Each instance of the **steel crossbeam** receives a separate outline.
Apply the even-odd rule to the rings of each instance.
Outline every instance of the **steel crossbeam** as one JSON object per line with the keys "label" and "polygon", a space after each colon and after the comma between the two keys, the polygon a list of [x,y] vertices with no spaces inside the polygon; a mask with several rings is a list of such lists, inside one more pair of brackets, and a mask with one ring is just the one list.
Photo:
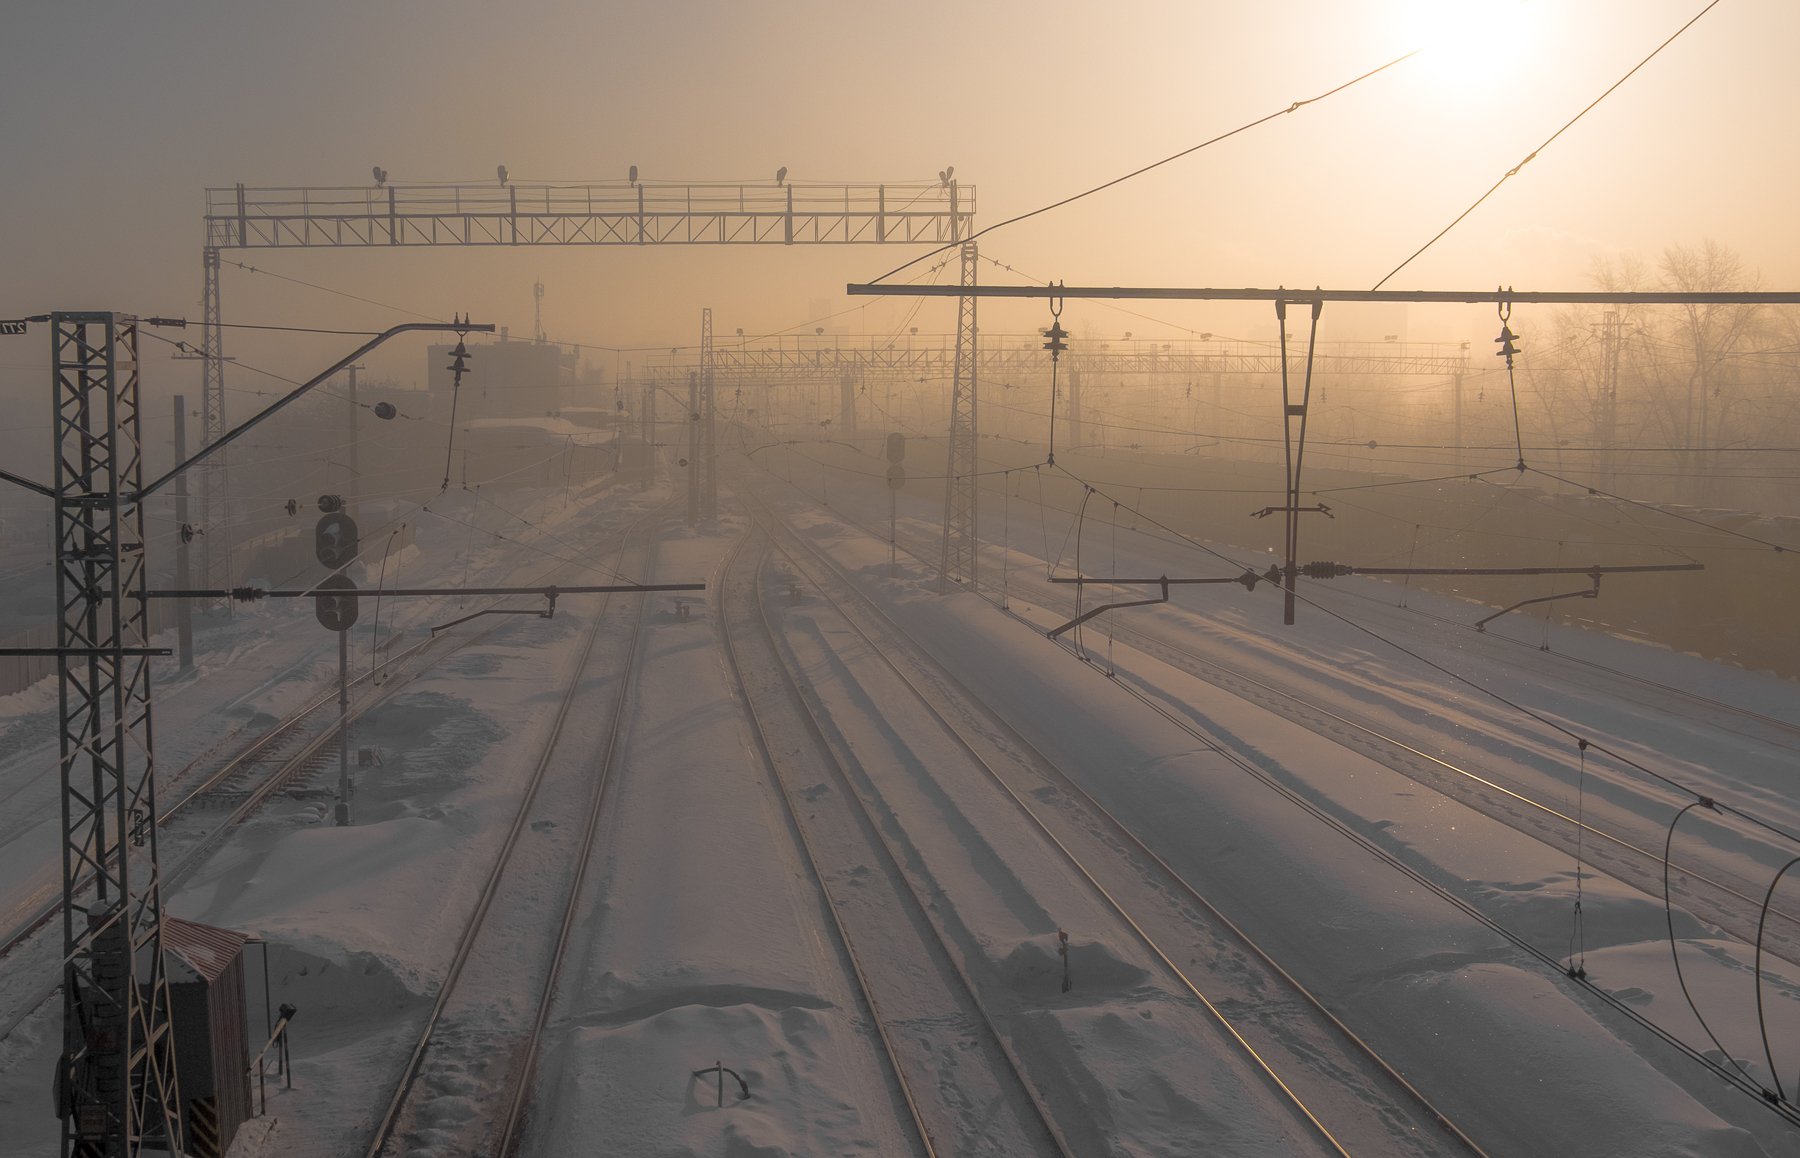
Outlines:
{"label": "steel crossbeam", "polygon": [[972,231],[975,189],[951,184],[781,184],[606,183],[565,185],[547,184],[259,188],[242,185],[206,189],[206,247],[216,249],[409,246],[530,246],[684,244],[844,244],[945,242]]}
{"label": "steel crossbeam", "polygon": [[[909,380],[952,378],[957,350],[955,335],[934,335],[907,342],[886,335],[864,339],[829,336],[830,345],[808,348],[803,340],[716,345],[714,353],[714,375],[720,383],[739,384],[812,376],[837,381],[846,376],[890,375]],[[1092,375],[1163,374],[1190,377],[1212,374],[1240,376],[1280,374],[1282,358],[1279,351],[1253,343],[1191,341],[1145,344],[1140,348],[1104,349],[1086,340],[1062,355],[1070,370]],[[1469,372],[1469,354],[1455,344],[1427,343],[1320,342],[1314,372],[1327,375],[1416,376],[1447,378]],[[976,351],[977,374],[985,378],[1039,375],[1048,377],[1050,362],[1039,335],[985,334]],[[677,386],[696,365],[692,356],[654,356],[645,371],[659,382]],[[1305,358],[1298,355],[1288,358],[1290,373],[1303,373]]]}

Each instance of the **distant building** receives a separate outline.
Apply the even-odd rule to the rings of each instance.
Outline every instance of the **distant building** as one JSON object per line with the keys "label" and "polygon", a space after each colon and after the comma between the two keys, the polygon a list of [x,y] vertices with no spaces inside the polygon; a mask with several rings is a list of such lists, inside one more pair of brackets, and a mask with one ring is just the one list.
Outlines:
{"label": "distant building", "polygon": [[[553,343],[509,341],[504,337],[498,342],[468,343],[468,365],[456,403],[457,423],[486,418],[531,418],[555,415],[573,402],[579,351]],[[427,387],[431,397],[432,417],[438,421],[449,421],[453,378],[451,371],[453,345],[429,345]]]}

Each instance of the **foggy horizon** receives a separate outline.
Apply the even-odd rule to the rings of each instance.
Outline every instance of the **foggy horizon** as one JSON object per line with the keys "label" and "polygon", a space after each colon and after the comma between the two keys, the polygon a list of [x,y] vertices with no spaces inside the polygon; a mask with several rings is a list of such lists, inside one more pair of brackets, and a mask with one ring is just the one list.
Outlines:
{"label": "foggy horizon", "polygon": [[1800,547],[1800,4],[1790,0],[982,0],[885,6],[708,0],[319,0],[305,3],[15,4],[0,27],[0,270],[0,1147],[8,1156],[889,1158],[1174,1155],[1770,1156],[1800,1152],[1800,602],[1793,598]]}

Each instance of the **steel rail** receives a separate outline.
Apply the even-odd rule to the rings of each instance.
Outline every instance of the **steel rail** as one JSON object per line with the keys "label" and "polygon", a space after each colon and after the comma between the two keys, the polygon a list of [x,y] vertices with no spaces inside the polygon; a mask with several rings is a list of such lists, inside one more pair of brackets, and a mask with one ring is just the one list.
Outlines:
{"label": "steel rail", "polygon": [[1192,724],[1126,681],[1111,680],[1113,684],[1259,782],[1308,813],[1404,875],[1562,975],[1576,986],[1709,1070],[1726,1083],[1761,1104],[1792,1125],[1800,1126],[1800,1110],[1768,1099],[1765,1090],[1634,1009],[1629,1003],[1588,979],[1569,974],[1555,958],[1477,907],[1295,790],[1224,747]]}
{"label": "steel rail", "polygon": [[[1367,725],[1332,712],[1293,692],[1246,675],[1226,665],[1130,627],[1114,628],[1115,636],[1131,638],[1152,653],[1161,648],[1181,652],[1196,662],[1222,672],[1271,694],[1289,700],[1330,720],[1346,725],[1380,743],[1440,768],[1449,773],[1500,793],[1571,827],[1579,825],[1582,831],[1629,853],[1646,858],[1660,865],[1662,861],[1660,854],[1640,846],[1626,838],[1569,815],[1561,810],[1417,748]],[[1760,900],[1703,872],[1676,864],[1672,865],[1685,876],[1756,908],[1760,907]],[[838,508],[832,508],[833,515],[857,527],[873,537],[885,541],[885,534],[863,524]],[[1796,927],[1800,927],[1800,915],[1773,908],[1774,913]],[[1651,890],[1631,883],[1609,871],[1609,876],[1649,896]],[[907,548],[903,548],[924,566],[935,566],[932,560]],[[1021,571],[1017,583],[1034,584],[1039,581]],[[1794,727],[1778,720],[1773,720],[1750,713],[1753,718],[1764,719],[1779,726]],[[1203,679],[1204,675],[1190,669],[1182,669]],[[1543,840],[1541,835],[1525,833],[1534,839]],[[1401,774],[1411,776],[1403,769],[1393,769]],[[1037,624],[1030,624],[1034,630],[1042,630]],[[1334,737],[1326,736],[1335,742],[1342,743]],[[1665,689],[1679,694],[1679,689]],[[1058,580],[1045,580],[1052,584]]]}
{"label": "steel rail", "polygon": [[[158,825],[165,824],[200,796],[211,791],[251,762],[259,758],[277,741],[296,729],[309,717],[336,707],[339,691],[330,689],[264,734],[198,785],[190,789],[159,816]],[[371,681],[377,672],[385,672],[404,661],[416,656],[433,643],[434,639],[426,638],[383,660],[381,664],[351,677],[348,683],[353,688]],[[359,718],[370,704],[352,706],[351,719]],[[335,738],[337,726],[334,720],[325,733]]]}
{"label": "steel rail", "polygon": [[[1280,795],[1316,816],[1319,820],[1365,848],[1375,856],[1516,945],[1524,951],[1563,973],[1558,963],[1547,954],[1485,913],[1471,902],[1461,898],[1319,806],[1287,785],[1275,779],[1253,764],[1243,760],[1194,727],[1191,722],[1173,713],[1164,705],[1142,693],[1127,681],[1111,680],[1114,685],[1122,688],[1156,712]],[[1739,1079],[1737,1075],[1615,997],[1590,982],[1577,979],[1581,987],[1616,1011],[1711,1071],[1731,1086],[1767,1105],[1781,1118],[1800,1126],[1800,1110],[1767,1102],[1761,1089]],[[1344,723],[1427,761],[1441,764],[1460,775],[1466,771],[1352,720],[1334,717]],[[1651,855],[1631,842],[1583,822],[1582,827],[1585,832],[1644,855]],[[1690,869],[1681,868],[1684,874],[1742,899],[1748,899],[1744,894]],[[1577,821],[1558,810],[1516,793],[1511,793],[1526,803],[1572,825]],[[832,508],[833,515],[857,527],[875,538],[885,540],[885,532],[878,532],[847,516],[841,509]],[[1269,685],[1263,685],[1276,694],[1306,704],[1297,695]],[[933,567],[932,561],[909,548],[903,548],[924,566]],[[1003,611],[1036,630],[1042,630],[1039,626],[1002,607]],[[1221,667],[1213,661],[1200,658],[1198,662]],[[1791,921],[1800,920],[1786,913],[1779,913]],[[1542,836],[1526,833],[1534,839],[1543,840]],[[1660,854],[1650,858],[1661,864]],[[1394,769],[1404,775],[1409,775],[1402,769]],[[1772,721],[1785,727],[1784,721]],[[1062,644],[1072,652],[1072,645]],[[801,489],[802,496],[812,498]],[[1149,638],[1133,632],[1139,638]],[[1244,676],[1253,683],[1260,682]]]}
{"label": "steel rail", "polygon": [[[910,900],[913,911],[937,936],[939,953],[957,979],[970,1007],[976,1012],[989,1038],[1007,1063],[1014,1081],[1034,1112],[1055,1152],[1065,1158],[1075,1158],[1076,1153],[1035,1086],[1026,1078],[1024,1063],[979,997],[977,988],[963,963],[949,950],[948,941],[928,905],[904,870],[902,860],[848,774],[848,770],[827,737],[815,711],[807,701],[786,661],[776,664],[788,699],[797,712],[820,758],[834,772],[845,800],[853,804],[864,834],[871,834],[870,846],[887,864],[891,877],[899,883],[898,896]],[[775,631],[759,593],[758,622],[765,644],[780,658]],[[793,824],[801,825],[799,810],[794,806],[784,778],[781,795]]]}
{"label": "steel rail", "polygon": [[[219,825],[164,873],[163,888],[171,889],[189,874],[218,837],[256,810],[275,789],[285,785],[322,746],[338,734],[335,723],[290,756]],[[160,813],[156,823],[162,828],[207,792],[267,753],[274,742],[328,705],[335,705],[337,693],[333,691],[290,715],[272,730],[260,736],[225,765]],[[60,896],[44,904],[0,939],[0,960],[63,910],[64,901]],[[430,639],[384,661],[378,671],[413,655]],[[77,881],[76,891],[85,890],[94,878],[91,873]],[[367,700],[352,713],[358,717],[373,704]],[[12,1030],[10,1026],[0,1034],[0,1041]],[[355,680],[366,680],[371,673],[366,672]]]}
{"label": "steel rail", "polygon": [[577,922],[581,895],[593,857],[595,839],[625,730],[626,709],[633,684],[631,673],[636,669],[647,600],[638,600],[638,614],[620,669],[621,673],[583,831],[577,847],[579,852],[534,1018],[523,1049],[521,1066],[511,1083],[511,1092],[491,1151],[498,1158],[507,1158],[515,1152],[537,1067],[538,1054],[553,1004],[569,942]]}
{"label": "steel rail", "polygon": [[[180,855],[164,874],[163,888],[172,891],[206,860],[224,835],[258,810],[276,790],[289,783],[319,751],[338,736],[335,724],[309,739],[301,749],[287,756],[229,815]],[[0,940],[0,961],[7,956],[62,911],[64,900],[59,896],[47,902]],[[41,995],[22,1006],[20,1011],[0,1032],[0,1041],[4,1041],[25,1019],[61,988],[60,980],[45,988]],[[382,695],[358,705],[353,714],[353,720],[407,685],[420,673],[412,673],[398,683],[383,685]],[[195,790],[162,814],[157,823],[162,826],[201,795]],[[458,642],[444,657],[452,656],[487,637],[491,630]],[[278,725],[279,729],[298,722],[302,715],[318,710],[316,703]],[[252,747],[266,753],[268,734],[253,742]],[[85,890],[93,881],[92,873],[77,882],[77,890]],[[407,652],[411,655],[432,641],[426,639]],[[382,669],[404,657],[395,656],[383,662]],[[229,771],[244,758],[241,754],[224,771]],[[209,787],[220,781],[222,774],[209,779]],[[332,692],[328,701],[335,704],[336,692]]]}
{"label": "steel rail", "polygon": [[[1777,731],[1800,736],[1800,722],[1784,719],[1655,680],[1649,677],[1615,668],[1596,660],[1546,648],[1496,632],[1475,633],[1464,641],[1471,646],[1482,647],[1497,654],[1509,649],[1525,649],[1556,662],[1583,667],[1629,684],[1633,684],[1738,719],[1751,721]],[[1398,607],[1374,596],[1352,589],[1338,588],[1339,596],[1365,601],[1387,610],[1398,610],[1451,627],[1468,628],[1466,622],[1413,607]],[[1719,724],[1720,729],[1763,743],[1784,747],[1789,746],[1741,731],[1727,724]],[[1528,674],[1528,670],[1508,656],[1503,661]]]}
{"label": "steel rail", "polygon": [[[582,684],[582,679],[604,624],[607,606],[603,604],[584,640],[574,670],[519,803],[450,960],[432,1006],[399,1075],[385,1111],[376,1123],[366,1158],[379,1158],[393,1141],[442,1018],[485,925],[488,912],[499,891],[548,770],[559,741]],[[637,636],[641,633],[643,608],[640,600],[639,618],[632,630],[632,652],[635,656]],[[621,697],[630,681],[628,669],[619,680]],[[578,866],[592,851],[584,847],[577,856]],[[622,721],[615,716],[611,726],[615,729],[622,727]]]}
{"label": "steel rail", "polygon": [[[1106,826],[1159,870],[1171,884],[1229,932],[1345,1040],[1464,1148],[1476,1155],[1484,1155],[1482,1148],[1262,947],[1037,746],[1005,720],[983,706],[982,716],[1002,731],[1060,786],[1105,822]],[[1221,1021],[1225,1020],[1178,966],[1162,951],[1051,831],[1020,793],[968,744],[911,678],[896,666],[889,652],[860,625],[846,615],[846,621],[907,685],[1019,808],[1116,909],[1165,964]],[[834,561],[815,550],[811,553],[836,575],[863,608],[903,640],[911,637],[880,607],[854,588]],[[929,660],[931,668],[970,704],[982,704],[981,698],[940,662]]]}
{"label": "steel rail", "polygon": [[[918,684],[892,659],[892,652],[847,613],[844,621],[915,695],[976,766],[1012,801],[1019,811],[1088,883],[1225,1031],[1241,1047],[1305,1120],[1342,1155],[1344,1147],[1298,1094],[1174,960],[1050,828],[1025,799],[988,760],[982,757]],[[1180,892],[1189,897],[1248,949],[1355,1050],[1376,1066],[1378,1072],[1470,1153],[1481,1157],[1486,1153],[1442,1111],[1234,923],[1033,744],[1008,723],[984,707],[982,715],[1002,731],[1061,786],[1096,813],[1113,830],[1154,864]],[[883,623],[898,638],[910,642],[910,636],[881,609],[855,589],[832,560],[803,543],[853,594],[859,606]],[[931,660],[930,667],[970,704],[981,704],[981,698],[939,662]],[[842,603],[828,593],[826,597],[842,610]]]}
{"label": "steel rail", "polygon": [[[1114,679],[1109,681],[1256,780],[1478,922],[1561,974],[1565,972],[1555,960],[1541,949],[1461,897],[1291,787],[1222,746],[1188,720],[1126,681]],[[1691,1045],[1591,981],[1575,978],[1572,983],[1714,1074],[1730,1086],[1760,1103],[1790,1124],[1800,1125],[1800,1110],[1770,1102],[1759,1087]],[[1039,626],[1007,611],[1036,631]],[[908,551],[928,567],[931,561]],[[1058,644],[1073,653],[1073,644]],[[1610,836],[1590,828],[1595,835]]]}
{"label": "steel rail", "polygon": [[[938,1153],[912,1087],[900,1063],[895,1043],[869,980],[868,972],[844,925],[838,901],[821,868],[814,844],[799,820],[792,791],[774,755],[768,737],[770,724],[750,693],[739,652],[725,618],[726,583],[749,539],[749,534],[739,538],[721,568],[719,601],[721,636],[726,664],[742,699],[759,756],[777,788],[810,875],[821,896],[839,944],[851,966],[852,977],[875,1028],[889,1069],[896,1081],[923,1152],[930,1158]],[[766,538],[752,575],[752,583],[764,566],[769,550]]]}
{"label": "steel rail", "polygon": [[[1330,710],[1296,692],[1276,686],[1195,651],[1132,628],[1115,628],[1114,636],[1127,639],[1150,655],[1174,653],[1195,665],[1202,665],[1268,694],[1288,700],[1300,708],[1359,732],[1380,744],[1509,799],[1627,852],[1662,865],[1662,855],[1623,837],[1470,770],[1422,750],[1367,724]],[[1671,866],[1683,875],[1757,908],[1762,901],[1701,871],[1671,861]],[[1800,917],[1775,908],[1771,911],[1800,927]],[[1176,664],[1180,669],[1203,679],[1208,678],[1193,667]],[[1403,775],[1414,778],[1403,769],[1396,769]]]}

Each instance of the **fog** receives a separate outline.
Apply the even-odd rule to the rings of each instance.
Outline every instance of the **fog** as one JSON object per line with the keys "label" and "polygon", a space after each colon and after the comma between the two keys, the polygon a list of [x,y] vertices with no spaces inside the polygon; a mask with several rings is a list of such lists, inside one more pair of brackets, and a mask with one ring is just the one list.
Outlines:
{"label": "fog", "polygon": [[[275,188],[309,199],[576,197],[827,197],[837,188],[933,188],[953,173],[978,230],[1020,216],[1226,133],[1226,139],[1072,203],[982,235],[979,281],[1139,285],[1372,286],[1504,175],[1494,194],[1385,284],[1437,288],[1732,290],[1800,285],[1797,227],[1783,192],[1800,182],[1794,151],[1773,146],[1800,91],[1783,49],[1800,39],[1800,12],[1775,1],[1723,5],[1655,52],[1694,13],[1681,3],[1342,6],[1321,1],[1270,9],[1165,4],[916,6],[904,20],[806,3],[767,10],[693,2],[614,11],[542,2],[497,26],[479,6],[77,12],[42,5],[13,15],[0,53],[11,226],[0,232],[0,317],[82,307],[188,320],[187,328],[146,328],[140,351],[146,462],[172,461],[174,397],[185,398],[190,448],[202,442],[201,269],[205,208]],[[930,244],[518,244],[248,247],[227,240],[219,255],[225,365],[224,425],[239,423],[376,329],[459,313],[557,351],[547,375],[503,374],[507,404],[471,396],[461,418],[538,417],[586,408],[643,423],[646,384],[672,392],[655,442],[674,447],[683,378],[697,366],[701,309],[712,309],[732,420],[775,441],[846,439],[836,383],[855,379],[863,439],[894,429],[941,439],[948,416],[954,302],[845,295],[843,289],[931,253]],[[1800,318],[1787,306],[1519,308],[1509,322],[1522,347],[1511,378],[1494,354],[1500,321],[1491,307],[1332,305],[1322,313],[1303,485],[1466,475],[1529,463],[1531,484],[1746,520],[1793,516]],[[1279,376],[1244,369],[1280,350],[1273,311],[1253,302],[1068,303],[1069,373],[1080,378],[1079,424],[1060,431],[1064,453],[1156,462],[1175,488],[1217,472],[1278,493],[1283,452]],[[356,442],[365,492],[411,502],[448,481],[452,433],[431,340],[414,335],[384,344],[361,364],[363,403],[392,398],[398,419],[351,418],[341,381],[262,426],[231,453],[222,525],[193,528],[219,551],[287,525],[286,500],[351,488],[345,449]],[[981,303],[980,432],[984,470],[1038,462],[1050,449],[1048,365],[1022,361],[1052,318],[1042,300]],[[52,463],[45,329],[0,339],[0,452],[17,473],[48,480]],[[0,489],[0,541],[21,567],[44,569],[49,518],[39,497]],[[1631,549],[1680,556],[1674,517],[1648,520]],[[1498,553],[1557,550],[1574,535],[1550,521]],[[1442,521],[1473,520],[1486,493],[1477,485],[1442,496]],[[1333,525],[1408,517],[1345,494]],[[954,278],[938,253],[893,280]],[[1229,540],[1256,544],[1258,523],[1214,529]],[[149,516],[173,534],[172,501],[160,497]],[[1288,354],[1304,359],[1306,332],[1290,319]]]}

